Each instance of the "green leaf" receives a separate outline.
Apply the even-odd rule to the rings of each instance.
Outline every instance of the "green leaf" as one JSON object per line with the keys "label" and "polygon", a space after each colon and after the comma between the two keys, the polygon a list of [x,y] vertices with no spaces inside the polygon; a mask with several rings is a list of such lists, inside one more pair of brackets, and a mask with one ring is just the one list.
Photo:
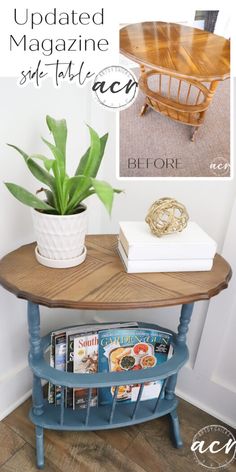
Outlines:
{"label": "green leaf", "polygon": [[91,179],[95,192],[106,208],[109,214],[111,214],[112,206],[113,202],[114,192],[112,186],[108,183],[104,181],[100,181],[95,179]]}
{"label": "green leaf", "polygon": [[45,188],[42,188],[35,193],[37,194],[41,192],[44,192],[46,196],[47,200],[47,202],[48,204],[56,209],[55,198],[54,194],[49,190]]}
{"label": "green leaf", "polygon": [[91,185],[91,181],[90,177],[82,175],[78,175],[68,179],[67,184],[68,191],[70,196],[70,201],[69,201],[67,210],[71,210],[73,208],[77,207],[79,203],[83,200],[83,194],[90,189]]}
{"label": "green leaf", "polygon": [[[46,140],[47,139],[42,138],[43,142],[47,145],[53,154],[55,158],[56,162],[60,175],[61,181],[62,181],[65,175],[65,167],[62,154],[59,148],[58,148],[54,145]],[[52,164],[52,168],[55,168],[54,163]]]}
{"label": "green leaf", "polygon": [[113,188],[114,193],[121,194],[119,193],[124,193],[124,190],[120,189]]}
{"label": "green leaf", "polygon": [[13,196],[21,202],[25,204],[36,209],[49,210],[54,210],[54,208],[38,198],[33,194],[22,187],[15,184],[14,183],[6,182],[5,184],[6,186]]}
{"label": "green leaf", "polygon": [[29,156],[22,150],[18,147],[14,145],[10,144],[6,144],[10,147],[11,147],[16,150],[21,154],[27,164],[27,160]]}
{"label": "green leaf", "polygon": [[34,177],[41,182],[47,185],[52,189],[54,189],[55,182],[55,178],[48,172],[38,165],[33,159],[29,158],[28,157],[27,164],[27,165]]}
{"label": "green leaf", "polygon": [[76,174],[79,175],[93,176],[94,173],[97,167],[97,163],[99,159],[100,155],[100,151],[101,147],[100,143],[100,139],[97,133],[89,126],[88,126],[90,134],[91,143],[87,156],[86,154],[83,156],[81,166],[80,164],[78,168]]}
{"label": "green leaf", "polygon": [[[95,178],[99,169],[104,153],[108,137],[108,133],[105,134],[105,135],[100,138],[100,151],[98,155],[94,158],[93,163],[93,167],[90,172],[89,176]],[[75,175],[85,175],[85,169],[90,158],[91,147],[90,146],[84,155],[83,155],[81,159],[78,167],[75,173]]]}
{"label": "green leaf", "polygon": [[14,145],[8,144],[8,145],[16,150],[21,154],[24,159],[26,164],[30,171],[34,176],[37,179],[47,185],[51,188],[53,189],[54,183],[54,178],[47,172],[43,169],[35,162],[23,151],[21,149]]}
{"label": "green leaf", "polygon": [[58,167],[56,159],[53,163],[52,168],[55,178],[56,183],[55,184],[55,190],[54,195],[55,193],[55,199],[58,210],[61,215],[62,213],[63,204],[62,197],[62,187],[59,170]]}
{"label": "green leaf", "polygon": [[60,152],[61,153],[64,164],[65,164],[66,151],[67,129],[67,124],[65,119],[60,120],[56,120],[48,115],[47,114],[46,119],[47,125],[50,131],[53,135],[54,140],[56,146]]}
{"label": "green leaf", "polygon": [[49,159],[44,156],[40,154],[34,154],[30,156],[28,156],[32,159],[37,159],[43,161],[44,166],[47,171],[49,171],[53,168],[52,167],[54,161],[53,159]]}

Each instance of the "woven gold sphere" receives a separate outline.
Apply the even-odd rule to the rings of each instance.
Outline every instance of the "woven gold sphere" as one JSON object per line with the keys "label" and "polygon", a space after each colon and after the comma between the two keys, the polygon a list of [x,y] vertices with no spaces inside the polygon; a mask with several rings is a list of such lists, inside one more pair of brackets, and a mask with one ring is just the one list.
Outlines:
{"label": "woven gold sphere", "polygon": [[165,197],[160,199],[153,203],[149,210],[145,220],[148,224],[153,234],[159,237],[164,235],[182,231],[187,225],[188,220],[189,216],[185,207],[183,204],[172,198],[168,197]]}

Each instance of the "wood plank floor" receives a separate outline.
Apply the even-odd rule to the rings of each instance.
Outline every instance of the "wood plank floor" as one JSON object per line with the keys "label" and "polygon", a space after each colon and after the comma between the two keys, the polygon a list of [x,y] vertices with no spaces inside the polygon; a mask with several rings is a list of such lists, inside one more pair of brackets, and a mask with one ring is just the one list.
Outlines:
{"label": "wood plank floor", "polygon": [[[180,399],[179,411],[184,448],[178,450],[173,447],[169,438],[169,423],[167,417],[151,421],[135,426],[113,430],[96,432],[58,432],[45,430],[45,453],[46,459],[45,472],[145,472],[198,472],[204,469],[198,464],[194,462],[193,455],[190,449],[193,437],[200,428],[212,424],[222,424],[220,421]],[[27,400],[4,420],[0,424],[0,472],[31,472],[39,470],[35,467],[35,452],[34,429],[28,418],[28,412],[31,400]],[[236,470],[236,462],[227,467],[227,472],[232,472]]]}

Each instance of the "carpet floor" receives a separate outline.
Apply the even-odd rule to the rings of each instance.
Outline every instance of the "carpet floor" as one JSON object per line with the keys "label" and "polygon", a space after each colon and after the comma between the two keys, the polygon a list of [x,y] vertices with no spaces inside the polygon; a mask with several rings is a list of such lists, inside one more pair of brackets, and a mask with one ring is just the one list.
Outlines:
{"label": "carpet floor", "polygon": [[194,142],[190,141],[191,127],[174,121],[160,114],[149,108],[144,116],[140,117],[140,110],[144,102],[144,95],[140,90],[134,103],[128,108],[120,113],[120,177],[230,177],[230,80],[226,81],[219,84],[212,102],[206,114],[205,121],[198,131]]}

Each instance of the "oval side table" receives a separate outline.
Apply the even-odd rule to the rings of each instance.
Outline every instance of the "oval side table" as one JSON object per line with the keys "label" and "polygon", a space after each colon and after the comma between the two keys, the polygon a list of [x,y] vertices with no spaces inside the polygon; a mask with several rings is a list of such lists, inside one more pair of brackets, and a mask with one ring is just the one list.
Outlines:
{"label": "oval side table", "polygon": [[[43,434],[44,428],[60,430],[78,430],[85,431],[120,427],[139,423],[169,414],[173,442],[176,447],[182,446],[177,409],[177,400],[174,394],[178,371],[188,359],[188,351],[186,343],[186,336],[193,308],[194,301],[208,299],[216,295],[227,286],[231,276],[230,265],[220,256],[216,254],[212,270],[207,272],[148,273],[130,274],[126,273],[117,253],[117,236],[111,235],[87,236],[86,243],[88,254],[86,260],[81,266],[67,269],[52,269],[44,267],[37,262],[34,255],[35,243],[24,246],[6,255],[0,263],[0,281],[3,286],[18,297],[28,301],[29,351],[29,363],[33,373],[33,390],[30,417],[36,428],[36,448],[38,468],[44,468],[44,447]],[[173,356],[163,364],[144,370],[112,373],[98,373],[91,375],[62,372],[49,366],[43,354],[50,344],[50,332],[46,337],[40,338],[40,318],[39,305],[43,305],[51,309],[59,307],[79,309],[111,310],[134,309],[182,305],[177,333],[164,329],[173,335]],[[73,410],[64,406],[64,394],[67,387],[85,387],[88,392],[88,400],[86,409]],[[113,387],[115,392],[111,405],[103,405],[96,407],[89,407],[93,388]],[[61,404],[57,406],[50,404],[43,398],[42,379],[61,386]],[[124,385],[140,384],[139,393],[135,402],[122,404],[116,401],[118,386]],[[155,399],[141,401],[144,383],[163,379],[160,395]],[[154,328],[158,325],[142,322],[140,326]]]}
{"label": "oval side table", "polygon": [[144,105],[141,110],[141,116],[145,113],[148,107],[176,121],[189,125],[194,129],[190,137],[193,142],[196,131],[204,120],[206,112],[211,102],[219,82],[230,77],[230,41],[218,35],[199,29],[179,24],[154,21],[127,25],[120,30],[120,52],[140,65],[140,75],[139,84],[140,88],[146,96]]}

